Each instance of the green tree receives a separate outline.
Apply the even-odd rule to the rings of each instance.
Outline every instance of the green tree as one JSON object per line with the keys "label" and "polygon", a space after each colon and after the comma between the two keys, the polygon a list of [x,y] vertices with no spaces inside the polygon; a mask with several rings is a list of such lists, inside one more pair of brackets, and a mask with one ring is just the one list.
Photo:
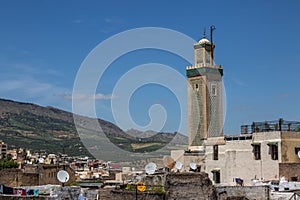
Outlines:
{"label": "green tree", "polygon": [[8,160],[12,160],[12,156],[13,158],[12,154],[8,154],[4,157]]}
{"label": "green tree", "polygon": [[8,168],[18,168],[19,166],[20,165],[16,162],[12,160],[9,160],[6,158],[2,159],[0,159],[0,170]]}

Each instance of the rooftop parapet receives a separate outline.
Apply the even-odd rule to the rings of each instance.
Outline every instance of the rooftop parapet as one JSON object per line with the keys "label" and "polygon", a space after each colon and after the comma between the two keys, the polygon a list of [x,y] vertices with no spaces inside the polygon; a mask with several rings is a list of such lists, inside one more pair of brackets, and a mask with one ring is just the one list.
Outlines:
{"label": "rooftop parapet", "polygon": [[250,134],[256,132],[262,132],[281,131],[289,131],[296,132],[300,131],[300,122],[296,121],[286,121],[281,118],[278,120],[270,121],[258,122],[254,122],[250,125],[242,125],[241,128],[241,134]]}

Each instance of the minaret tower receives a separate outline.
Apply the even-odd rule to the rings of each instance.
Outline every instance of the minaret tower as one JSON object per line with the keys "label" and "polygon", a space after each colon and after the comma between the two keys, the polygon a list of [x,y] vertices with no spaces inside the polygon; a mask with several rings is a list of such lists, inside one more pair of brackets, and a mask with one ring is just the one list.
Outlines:
{"label": "minaret tower", "polygon": [[201,150],[210,138],[217,138],[223,137],[223,120],[222,97],[222,82],[223,70],[221,66],[216,66],[214,63],[214,50],[215,46],[212,41],[212,33],[215,28],[212,25],[210,31],[211,35],[210,42],[206,37],[205,31],[202,39],[194,45],[195,62],[193,66],[189,66],[186,68],[186,72],[188,80],[188,116],[189,146],[189,150]]}

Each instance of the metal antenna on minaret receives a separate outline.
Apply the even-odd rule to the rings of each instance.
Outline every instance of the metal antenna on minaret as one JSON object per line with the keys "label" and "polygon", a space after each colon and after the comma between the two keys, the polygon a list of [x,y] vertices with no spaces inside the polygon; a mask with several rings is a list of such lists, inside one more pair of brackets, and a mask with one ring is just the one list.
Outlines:
{"label": "metal antenna on minaret", "polygon": [[213,42],[213,31],[217,29],[214,27],[216,26],[212,25],[210,27],[210,38],[212,44]]}
{"label": "metal antenna on minaret", "polygon": [[212,64],[214,65],[214,51],[213,36],[213,31],[217,29],[214,27],[216,26],[212,25],[210,27],[210,33],[211,47],[212,48],[211,51]]}
{"label": "metal antenna on minaret", "polygon": [[203,38],[206,38],[206,27],[204,27]]}

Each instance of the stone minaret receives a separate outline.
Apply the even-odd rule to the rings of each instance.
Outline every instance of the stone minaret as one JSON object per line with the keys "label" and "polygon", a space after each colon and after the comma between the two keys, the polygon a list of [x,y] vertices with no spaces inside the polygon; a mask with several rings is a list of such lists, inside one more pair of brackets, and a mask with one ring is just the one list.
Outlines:
{"label": "stone minaret", "polygon": [[204,33],[203,37],[198,43],[194,44],[195,60],[194,66],[190,66],[186,68],[186,72],[188,80],[188,114],[189,148],[191,150],[201,150],[209,138],[223,137],[223,119],[222,96],[222,81],[223,71],[221,67],[214,64],[214,52],[215,45],[206,38]]}

